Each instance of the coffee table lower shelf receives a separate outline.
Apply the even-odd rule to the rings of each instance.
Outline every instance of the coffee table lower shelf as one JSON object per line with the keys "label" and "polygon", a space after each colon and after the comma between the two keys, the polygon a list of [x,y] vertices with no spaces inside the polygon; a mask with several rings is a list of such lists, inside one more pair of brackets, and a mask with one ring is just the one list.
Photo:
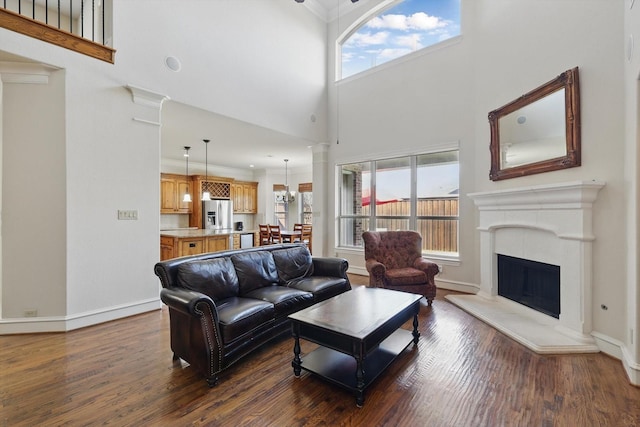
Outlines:
{"label": "coffee table lower shelf", "polygon": [[[311,373],[319,376],[329,381],[352,391],[358,392],[356,376],[356,361],[355,357],[329,348],[320,346],[315,350],[303,357],[301,368]],[[387,338],[375,349],[368,354],[364,360],[364,388],[368,387],[395,359],[401,353],[413,342],[414,338],[411,331],[403,329],[398,329]]]}

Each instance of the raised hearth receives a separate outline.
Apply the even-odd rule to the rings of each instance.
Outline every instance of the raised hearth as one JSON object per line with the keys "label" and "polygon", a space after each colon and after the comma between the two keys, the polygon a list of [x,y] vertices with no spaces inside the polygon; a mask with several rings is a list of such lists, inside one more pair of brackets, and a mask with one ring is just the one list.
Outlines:
{"label": "raised hearth", "polygon": [[[477,295],[448,295],[447,299],[531,349],[539,353],[571,353],[600,351],[591,335],[592,327],[592,243],[595,238],[592,231],[592,206],[603,183],[594,181],[577,181],[564,183],[469,194],[479,210],[481,277],[480,289]],[[558,318],[551,317],[498,295],[498,279],[497,254],[505,255],[560,266],[560,313]]]}

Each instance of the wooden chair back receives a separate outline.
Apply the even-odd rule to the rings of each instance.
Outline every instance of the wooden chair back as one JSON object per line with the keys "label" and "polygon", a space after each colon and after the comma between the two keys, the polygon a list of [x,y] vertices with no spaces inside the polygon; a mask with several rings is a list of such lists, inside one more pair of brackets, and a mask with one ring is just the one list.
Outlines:
{"label": "wooden chair back", "polygon": [[310,224],[303,224],[301,230],[301,238],[300,240],[305,243],[305,244],[309,249],[310,253],[311,252],[312,232],[312,225]]}
{"label": "wooden chair back", "polygon": [[269,227],[267,224],[259,224],[259,233],[260,237],[259,238],[260,246],[271,244],[271,237]]}
{"label": "wooden chair back", "polygon": [[269,225],[270,239],[271,243],[283,243],[279,224],[278,225]]}

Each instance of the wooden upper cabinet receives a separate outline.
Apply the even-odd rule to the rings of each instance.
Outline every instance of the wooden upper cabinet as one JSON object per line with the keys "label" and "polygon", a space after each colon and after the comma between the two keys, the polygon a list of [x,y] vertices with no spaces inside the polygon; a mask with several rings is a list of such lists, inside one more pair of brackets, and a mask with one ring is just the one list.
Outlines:
{"label": "wooden upper cabinet", "polygon": [[163,213],[171,213],[188,214],[192,212],[192,203],[187,203],[183,202],[183,196],[187,191],[191,191],[193,197],[192,185],[184,176],[169,174],[161,174],[161,189],[160,212]]}
{"label": "wooden upper cabinet", "polygon": [[233,209],[234,213],[244,213],[253,214],[257,213],[257,190],[258,182],[234,182],[231,186],[233,205]]}

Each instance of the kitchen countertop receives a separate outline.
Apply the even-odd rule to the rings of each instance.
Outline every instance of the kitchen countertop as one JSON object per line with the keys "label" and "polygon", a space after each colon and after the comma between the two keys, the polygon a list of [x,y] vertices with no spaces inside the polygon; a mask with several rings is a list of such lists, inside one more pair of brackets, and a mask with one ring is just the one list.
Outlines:
{"label": "kitchen countertop", "polygon": [[183,238],[204,237],[220,235],[243,234],[251,234],[256,232],[259,230],[244,230],[240,231],[236,230],[223,230],[201,229],[178,229],[174,230],[161,230],[160,233],[161,236]]}

